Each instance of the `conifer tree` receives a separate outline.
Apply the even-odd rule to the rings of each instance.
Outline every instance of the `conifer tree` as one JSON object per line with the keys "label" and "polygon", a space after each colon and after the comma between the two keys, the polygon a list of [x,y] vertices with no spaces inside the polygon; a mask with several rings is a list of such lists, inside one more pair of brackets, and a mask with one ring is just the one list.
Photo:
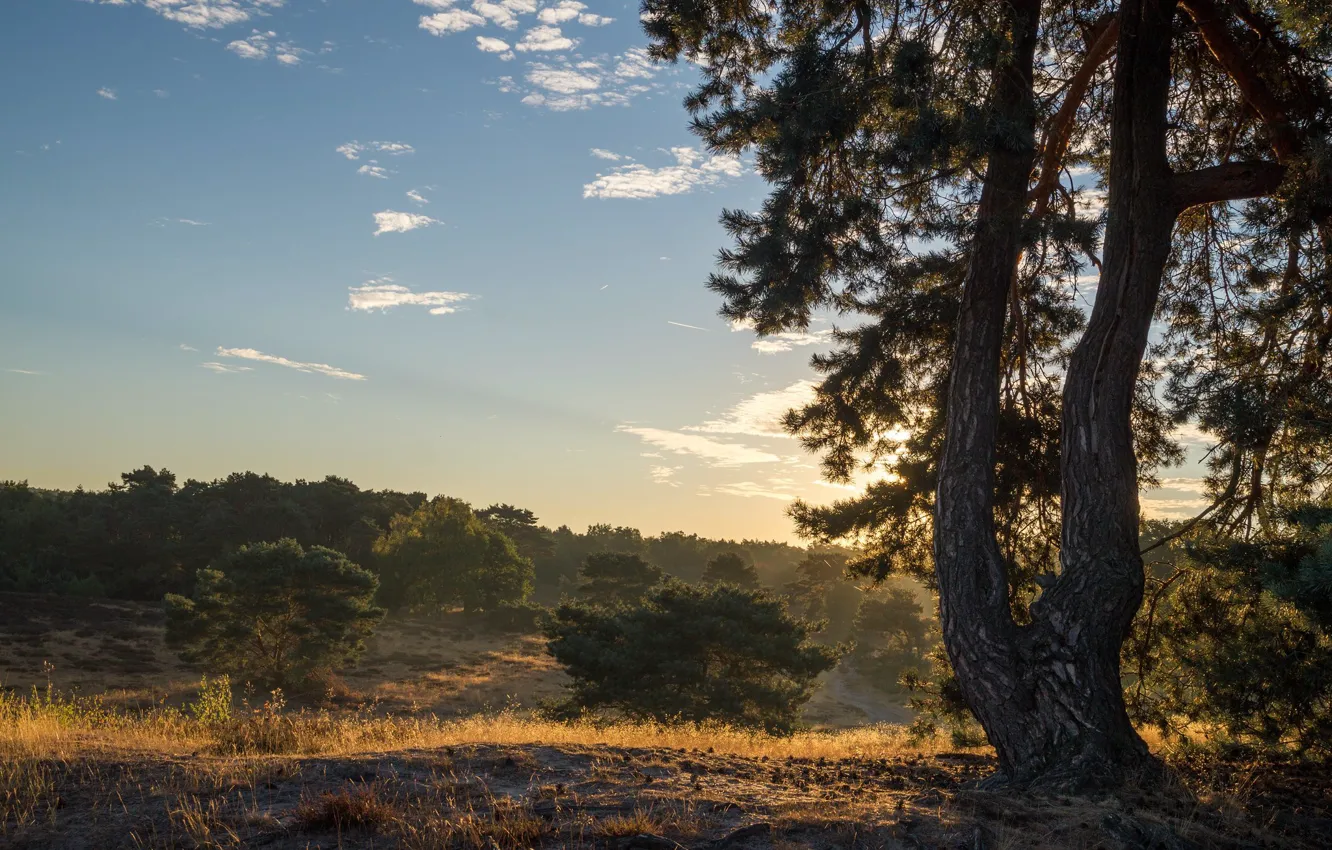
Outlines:
{"label": "conifer tree", "polygon": [[583,581],[578,590],[580,595],[596,604],[635,603],[663,580],[663,570],[637,555],[618,552],[599,552],[588,555],[578,573]]}
{"label": "conifer tree", "polygon": [[572,678],[565,713],[581,710],[610,711],[632,718],[671,722],[715,721],[777,733],[792,732],[804,703],[812,696],[817,676],[835,666],[840,650],[811,642],[814,626],[789,616],[780,601],[764,592],[725,585],[698,587],[671,580],[654,588],[639,605],[608,607],[566,602],[553,613],[545,628],[549,650]]}
{"label": "conifer tree", "polygon": [[726,552],[711,558],[707,563],[702,578],[703,584],[719,584],[724,583],[747,589],[757,589],[760,584],[757,569],[740,554],[735,552]]}
{"label": "conifer tree", "polygon": [[409,514],[393,517],[388,531],[376,542],[374,549],[386,589],[385,600],[391,607],[417,608],[461,605],[465,611],[492,610],[502,605],[525,601],[532,588],[533,567],[531,561],[520,555],[512,540],[485,524],[463,500],[437,496]]}
{"label": "conifer tree", "polygon": [[[876,543],[855,567],[873,577],[913,568],[937,582],[945,642],[960,694],[984,726],[1008,782],[1036,785],[1118,784],[1153,763],[1127,717],[1120,685],[1119,648],[1144,592],[1137,491],[1182,452],[1169,436],[1172,425],[1191,418],[1215,441],[1212,504],[1202,519],[1244,528],[1328,480],[1326,429],[1332,421],[1327,361],[1332,289],[1328,282],[1332,20],[1319,3],[1176,0],[863,3],[785,0],[756,4],[646,0],[643,15],[654,57],[698,62],[705,81],[687,101],[697,131],[712,150],[753,154],[772,191],[758,212],[726,211],[721,219],[735,241],[708,285],[723,298],[723,315],[762,334],[804,329],[820,312],[841,316],[834,350],[812,361],[822,377],[814,402],[786,419],[837,482],[886,462],[894,472],[858,497],[826,508],[796,505],[799,530],[822,540],[866,536]],[[1089,317],[1080,307],[1079,275],[1100,272]],[[1147,348],[1153,321],[1167,328],[1162,345]],[[1106,205],[1092,204],[1098,183],[1107,189]]]}
{"label": "conifer tree", "polygon": [[378,579],[337,552],[320,546],[305,550],[292,538],[245,546],[197,573],[197,587],[191,597],[169,594],[166,599],[168,645],[179,650],[184,660],[206,664],[210,672],[223,672],[273,685],[292,684],[321,669],[333,669],[354,662],[364,649],[364,641],[385,613],[373,604]]}

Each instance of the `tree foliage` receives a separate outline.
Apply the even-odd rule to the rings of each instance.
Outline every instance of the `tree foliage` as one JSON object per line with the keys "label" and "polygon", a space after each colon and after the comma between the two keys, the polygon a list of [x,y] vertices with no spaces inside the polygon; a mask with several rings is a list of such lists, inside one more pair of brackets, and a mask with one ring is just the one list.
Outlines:
{"label": "tree foliage", "polygon": [[1141,676],[1129,688],[1130,706],[1139,722],[1153,724],[1168,736],[1182,737],[1190,726],[1212,727],[1236,742],[1321,756],[1332,754],[1332,567],[1332,510],[1306,506],[1290,512],[1279,536],[1258,543],[1206,533],[1181,546],[1171,572],[1136,623],[1134,636],[1126,648],[1126,667]]}
{"label": "tree foliage", "polygon": [[[697,62],[704,80],[686,102],[696,131],[714,152],[751,153],[771,192],[759,210],[722,212],[732,240],[708,285],[723,298],[722,315],[761,334],[802,331],[818,318],[837,317],[832,351],[812,358],[821,380],[812,403],[786,417],[787,428],[823,457],[826,477],[841,484],[875,471],[863,494],[829,506],[795,505],[797,527],[811,538],[869,543],[853,569],[876,578],[911,569],[939,582],[944,640],[969,707],[980,716],[1006,774],[1023,782],[1091,775],[1118,782],[1150,760],[1122,708],[1118,650],[1143,594],[1143,564],[1137,551],[1138,489],[1183,455],[1171,430],[1191,420],[1211,441],[1208,524],[1247,535],[1266,528],[1283,507],[1326,491],[1332,472],[1325,450],[1332,410],[1328,363],[1332,231],[1327,138],[1332,124],[1332,29],[1317,4],[1235,0],[851,2],[646,0],[643,18],[655,58]],[[1080,276],[1101,271],[1090,314],[1083,310]],[[1087,203],[1106,187],[1106,204]]]}
{"label": "tree foliage", "polygon": [[855,647],[850,659],[858,670],[879,688],[890,691],[897,690],[901,676],[910,669],[921,675],[930,673],[928,654],[936,642],[930,638],[932,622],[912,591],[902,586],[888,586],[865,596],[856,613],[852,626],[851,636]]}
{"label": "tree foliage", "polygon": [[568,708],[616,712],[627,717],[660,721],[719,722],[780,733],[790,732],[796,725],[800,708],[812,695],[816,677],[836,665],[839,650],[812,642],[813,625],[789,616],[780,601],[764,592],[725,585],[698,587],[672,581],[655,588],[639,605],[608,608],[576,602],[559,605],[545,627],[550,652],[570,676]]}
{"label": "tree foliage", "polygon": [[375,576],[334,551],[320,546],[304,550],[295,540],[290,539],[244,546],[198,574],[193,596],[166,595],[168,645],[179,650],[183,659],[204,664],[210,670],[274,685],[297,683],[318,670],[335,669],[354,662],[363,650],[364,642],[385,612],[372,604],[378,584]]}
{"label": "tree foliage", "polygon": [[124,474],[104,491],[44,491],[19,482],[0,482],[0,589],[86,594],[148,600],[159,599],[166,593],[189,593],[197,571],[244,544],[291,537],[302,545],[334,548],[368,569],[373,567],[372,543],[387,529],[391,516],[410,511],[425,500],[425,494],[362,490],[350,481],[332,476],[319,481],[284,482],[267,475],[239,472],[211,482],[190,480],[181,485],[171,471],[146,466]]}
{"label": "tree foliage", "polygon": [[747,589],[757,589],[760,585],[760,580],[756,569],[740,553],[728,552],[716,556],[709,560],[701,578],[704,584],[719,584],[724,583]]}
{"label": "tree foliage", "polygon": [[579,573],[582,582],[578,589],[581,596],[596,604],[632,604],[639,601],[664,579],[663,570],[637,555],[615,552],[597,552],[587,557]]}
{"label": "tree foliage", "polygon": [[385,587],[384,600],[390,607],[419,609],[461,606],[467,611],[490,610],[503,604],[523,602],[531,591],[532,566],[509,538],[487,525],[461,500],[438,496],[408,514],[392,518],[389,529],[373,546]]}

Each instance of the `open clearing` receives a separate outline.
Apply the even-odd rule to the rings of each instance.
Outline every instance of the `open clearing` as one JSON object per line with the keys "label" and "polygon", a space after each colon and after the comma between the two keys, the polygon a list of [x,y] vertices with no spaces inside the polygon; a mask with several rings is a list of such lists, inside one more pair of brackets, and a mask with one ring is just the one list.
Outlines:
{"label": "open clearing", "polygon": [[[1280,766],[1200,756],[1174,760],[1183,784],[1166,791],[1095,799],[1019,796],[974,789],[995,768],[988,750],[911,745],[897,725],[850,727],[858,711],[826,694],[827,714],[843,725],[777,738],[722,729],[547,723],[504,705],[531,703],[560,689],[560,677],[532,636],[497,637],[466,629],[457,620],[387,623],[360,668],[303,711],[264,710],[259,695],[227,725],[205,725],[171,708],[192,699],[199,672],[179,664],[161,645],[161,613],[151,606],[9,594],[0,631],[4,683],[19,690],[47,686],[41,663],[48,662],[55,689],[107,694],[105,713],[58,699],[10,700],[0,720],[0,846],[28,848],[465,848],[495,850],[548,847],[674,850],[681,848],[1091,848],[1332,847],[1332,795],[1325,767],[1295,764]],[[846,680],[824,689],[873,708],[873,700]]]}

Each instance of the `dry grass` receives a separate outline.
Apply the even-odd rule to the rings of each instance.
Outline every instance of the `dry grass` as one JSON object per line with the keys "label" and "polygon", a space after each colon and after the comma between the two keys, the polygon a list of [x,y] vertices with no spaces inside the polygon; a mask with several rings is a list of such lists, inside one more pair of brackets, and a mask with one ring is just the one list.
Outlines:
{"label": "dry grass", "polygon": [[223,755],[254,754],[348,755],[409,749],[434,749],[479,744],[507,746],[571,746],[685,750],[744,757],[823,759],[882,758],[906,753],[927,754],[945,751],[942,740],[927,745],[911,744],[903,727],[880,725],[833,731],[804,731],[785,737],[716,725],[666,725],[654,723],[551,722],[509,711],[452,719],[430,716],[388,716],[308,710],[284,711],[278,702],[240,712],[224,723],[201,723],[179,708],[163,705],[141,710],[112,709],[98,699],[67,696],[50,690],[22,695],[0,693],[0,758],[62,758],[97,750],[148,751],[171,754],[207,752]]}
{"label": "dry grass", "polygon": [[305,800],[296,810],[295,819],[302,829],[316,831],[334,830],[339,832],[352,829],[379,830],[401,818],[401,813],[393,802],[383,798],[376,786],[363,786],[355,789],[343,789],[335,793],[323,792],[317,798]]}

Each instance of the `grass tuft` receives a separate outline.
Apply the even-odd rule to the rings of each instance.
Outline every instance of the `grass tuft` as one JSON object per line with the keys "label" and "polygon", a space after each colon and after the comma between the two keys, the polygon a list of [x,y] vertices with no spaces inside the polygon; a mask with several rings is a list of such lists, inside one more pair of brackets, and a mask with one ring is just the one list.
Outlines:
{"label": "grass tuft", "polygon": [[377,831],[401,819],[401,813],[394,803],[383,798],[376,786],[363,786],[351,789],[344,788],[335,793],[326,792],[313,799],[304,800],[296,809],[295,820],[302,829],[308,831],[334,831],[341,832],[354,829]]}

